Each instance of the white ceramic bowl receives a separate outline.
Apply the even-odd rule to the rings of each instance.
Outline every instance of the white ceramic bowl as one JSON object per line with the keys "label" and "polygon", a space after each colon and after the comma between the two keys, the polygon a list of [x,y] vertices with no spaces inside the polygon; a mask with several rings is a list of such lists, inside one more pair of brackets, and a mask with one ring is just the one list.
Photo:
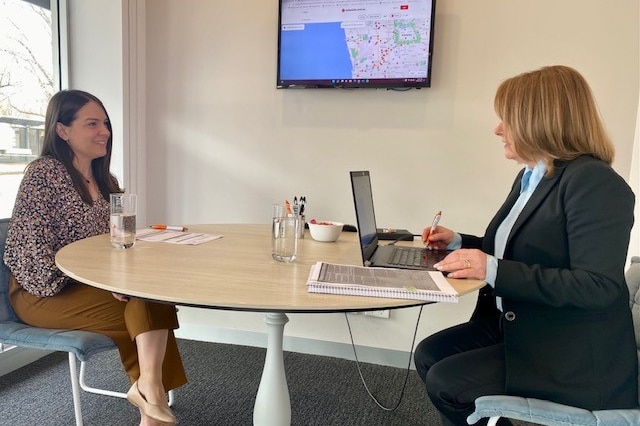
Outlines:
{"label": "white ceramic bowl", "polygon": [[322,242],[332,242],[336,241],[339,237],[342,231],[344,224],[339,222],[329,221],[316,221],[316,223],[309,222],[308,224],[311,236],[314,240]]}

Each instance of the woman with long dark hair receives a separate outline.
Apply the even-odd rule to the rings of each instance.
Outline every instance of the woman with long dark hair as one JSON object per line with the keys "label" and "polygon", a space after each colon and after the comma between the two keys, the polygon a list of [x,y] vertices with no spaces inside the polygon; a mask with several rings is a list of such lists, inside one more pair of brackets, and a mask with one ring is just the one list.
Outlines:
{"label": "woman with long dark hair", "polygon": [[45,124],[45,139],[40,157],[29,164],[20,186],[8,232],[4,260],[11,271],[10,284],[10,301],[17,315],[23,322],[37,327],[85,330],[104,334],[112,338],[118,347],[123,366],[133,385],[127,395],[130,402],[140,409],[142,425],[175,424],[175,418],[168,406],[166,392],[187,383],[186,377],[173,332],[179,326],[175,306],[126,297],[80,283],[64,275],[55,265],[55,254],[62,247],[77,240],[109,232],[110,193],[121,192],[117,179],[109,172],[112,147],[112,132],[110,120],[102,102],[91,94],[77,90],[66,90],[55,93],[48,105]]}

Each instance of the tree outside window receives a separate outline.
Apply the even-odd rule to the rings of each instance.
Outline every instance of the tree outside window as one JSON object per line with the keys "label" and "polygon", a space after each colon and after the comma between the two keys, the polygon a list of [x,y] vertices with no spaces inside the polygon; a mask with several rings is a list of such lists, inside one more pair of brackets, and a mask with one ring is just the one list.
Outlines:
{"label": "tree outside window", "polygon": [[10,217],[15,198],[26,165],[40,154],[42,142],[46,105],[57,88],[54,78],[54,48],[52,34],[52,17],[50,0],[0,0],[0,217]]}

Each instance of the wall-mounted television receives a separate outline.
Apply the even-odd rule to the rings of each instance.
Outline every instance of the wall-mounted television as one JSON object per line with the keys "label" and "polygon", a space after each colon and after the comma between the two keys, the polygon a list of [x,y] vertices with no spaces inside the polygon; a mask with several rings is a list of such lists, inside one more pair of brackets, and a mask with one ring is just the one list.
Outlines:
{"label": "wall-mounted television", "polygon": [[279,0],[279,23],[277,88],[413,88],[430,87],[432,61],[435,8],[435,0]]}

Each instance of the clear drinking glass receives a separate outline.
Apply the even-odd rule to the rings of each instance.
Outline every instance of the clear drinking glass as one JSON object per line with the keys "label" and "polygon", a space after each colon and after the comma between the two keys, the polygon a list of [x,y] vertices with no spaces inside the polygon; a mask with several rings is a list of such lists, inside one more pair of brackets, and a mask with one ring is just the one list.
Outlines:
{"label": "clear drinking glass", "polygon": [[110,195],[110,242],[113,247],[124,249],[130,248],[134,246],[136,237],[136,222],[137,202],[136,195],[132,194],[114,193]]}
{"label": "clear drinking glass", "polygon": [[271,240],[272,238],[272,255],[273,259],[283,262],[291,262],[296,258],[298,241],[298,230],[299,216],[287,212],[284,205],[274,204],[273,207]]}

